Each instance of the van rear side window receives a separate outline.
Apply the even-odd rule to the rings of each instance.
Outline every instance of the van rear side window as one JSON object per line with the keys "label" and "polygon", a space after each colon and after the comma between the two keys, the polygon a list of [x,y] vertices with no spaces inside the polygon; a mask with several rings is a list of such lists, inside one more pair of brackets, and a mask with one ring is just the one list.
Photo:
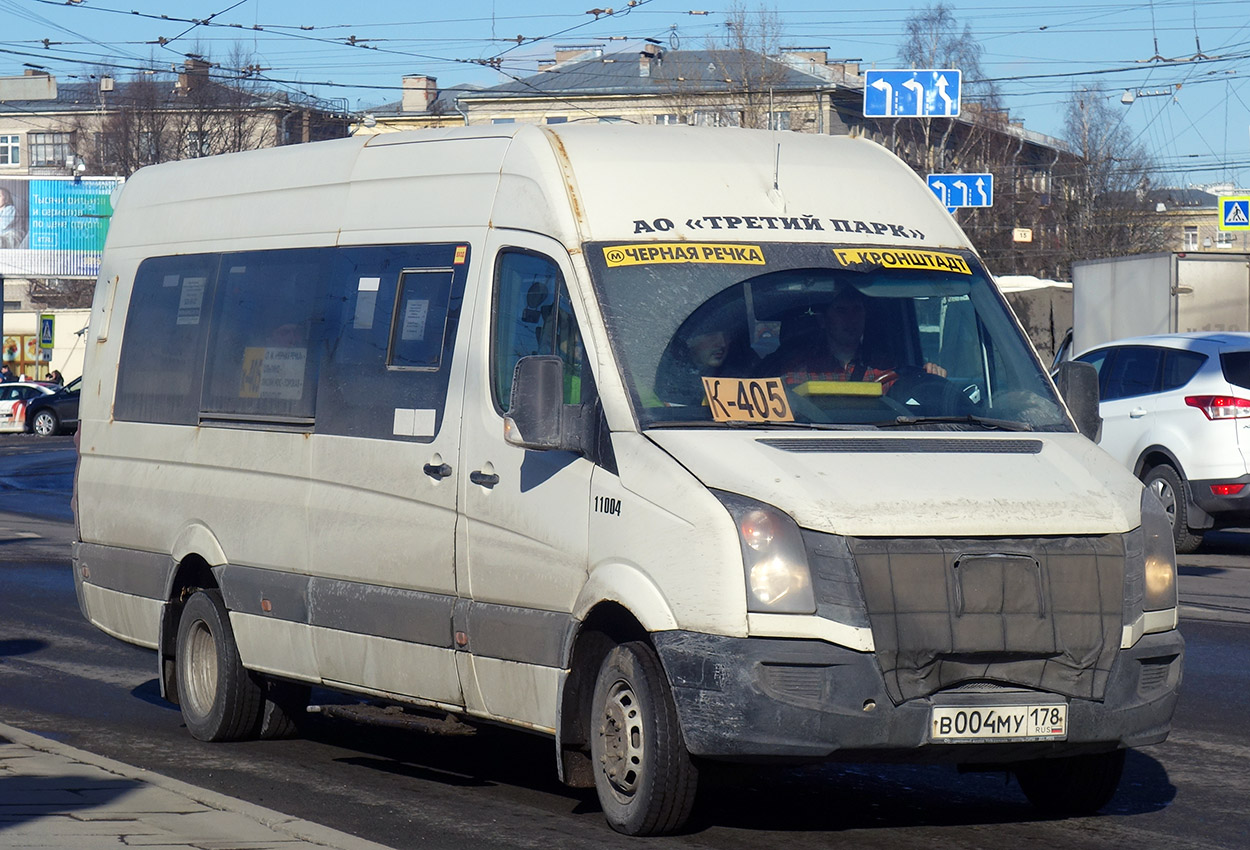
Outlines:
{"label": "van rear side window", "polygon": [[[219,427],[295,428],[329,434],[390,439],[430,440],[441,423],[450,363],[468,266],[467,245],[426,245],[323,248],[152,258],[142,263],[136,276],[120,360],[114,416],[123,421],[192,425],[207,421]],[[415,411],[410,418],[433,423],[433,428],[396,433],[397,411]]]}
{"label": "van rear side window", "polygon": [[119,420],[190,425],[198,423],[205,347],[209,329],[208,314],[213,300],[220,257],[216,255],[152,258],[141,264],[134,283],[119,367],[114,413]]}

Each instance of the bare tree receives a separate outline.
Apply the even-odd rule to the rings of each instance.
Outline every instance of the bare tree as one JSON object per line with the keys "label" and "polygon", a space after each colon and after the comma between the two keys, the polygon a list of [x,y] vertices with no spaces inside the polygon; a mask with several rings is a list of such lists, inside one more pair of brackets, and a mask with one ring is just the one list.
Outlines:
{"label": "bare tree", "polygon": [[723,34],[709,39],[705,51],[679,51],[663,56],[651,73],[652,77],[663,82],[667,90],[663,101],[681,123],[703,123],[718,126],[740,126],[750,128],[774,128],[775,96],[786,80],[788,68],[774,58],[779,52],[781,26],[777,12],[762,7],[750,11],[740,2],[733,2],[726,13]]}
{"label": "bare tree", "polygon": [[1135,144],[1121,117],[1109,107],[1105,95],[1093,90],[1076,90],[1070,98],[1065,118],[1065,138],[1079,158],[1072,173],[1065,175],[1066,228],[1065,243],[1070,260],[1155,251],[1165,247],[1166,235],[1163,218],[1154,212],[1146,199],[1152,186],[1151,175],[1158,169],[1144,145]]}
{"label": "bare tree", "polygon": [[930,173],[948,169],[952,163],[979,159],[984,156],[987,139],[1001,132],[1008,120],[994,84],[985,81],[980,62],[982,48],[966,23],[961,30],[952,9],[944,3],[940,2],[913,13],[907,20],[898,56],[901,63],[911,68],[956,69],[961,71],[961,98],[964,123],[951,118],[918,118],[896,119],[893,134],[897,152],[920,169]]}

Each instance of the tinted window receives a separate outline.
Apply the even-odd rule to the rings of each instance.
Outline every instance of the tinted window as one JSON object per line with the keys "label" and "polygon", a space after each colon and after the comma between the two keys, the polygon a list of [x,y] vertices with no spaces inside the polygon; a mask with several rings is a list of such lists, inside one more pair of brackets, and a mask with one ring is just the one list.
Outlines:
{"label": "tinted window", "polygon": [[1163,372],[1161,382],[1161,389],[1165,391],[1180,388],[1189,382],[1207,359],[1205,355],[1198,352],[1171,350],[1166,352],[1163,364]]}
{"label": "tinted window", "polygon": [[549,258],[517,251],[500,254],[496,269],[493,384],[496,405],[505,412],[510,406],[512,381],[517,361],[522,357],[537,354],[558,354],[564,361],[565,404],[577,404],[583,400],[583,389],[589,391],[589,375],[580,334],[559,268]]}
{"label": "tinted window", "polygon": [[318,433],[386,438],[431,439],[441,421],[453,346],[468,265],[467,245],[438,245],[308,249],[157,258],[143,262],[137,275],[122,348],[115,413],[120,420],[196,425],[202,416],[223,425],[236,420],[256,426],[315,428]]}
{"label": "tinted window", "polygon": [[114,415],[118,420],[178,424],[195,424],[198,420],[205,345],[209,328],[209,308],[212,302],[219,260],[217,255],[152,258],[141,263],[134,283],[120,357]]}
{"label": "tinted window", "polygon": [[465,245],[433,245],[429,246],[379,246],[339,249],[334,258],[330,285],[331,317],[318,393],[316,432],[377,438],[429,440],[439,431],[443,417],[450,367],[468,267],[468,251]]}
{"label": "tinted window", "polygon": [[1157,391],[1159,373],[1162,354],[1160,349],[1144,347],[1125,347],[1117,350],[1104,384],[1103,400],[1110,400],[1141,395]]}
{"label": "tinted window", "polygon": [[1229,383],[1242,388],[1250,389],[1250,351],[1228,351],[1221,353],[1220,358],[1224,377]]}
{"label": "tinted window", "polygon": [[223,255],[214,307],[214,317],[203,403],[204,412],[235,418],[254,418],[311,422],[314,413],[320,345],[325,333],[327,302],[325,288],[330,249],[291,250]]}
{"label": "tinted window", "polygon": [[1113,359],[1114,349],[1104,349],[1100,351],[1091,351],[1087,354],[1075,358],[1080,362],[1088,362],[1098,374],[1098,390],[1099,400],[1106,401],[1106,379],[1110,371],[1107,366]]}

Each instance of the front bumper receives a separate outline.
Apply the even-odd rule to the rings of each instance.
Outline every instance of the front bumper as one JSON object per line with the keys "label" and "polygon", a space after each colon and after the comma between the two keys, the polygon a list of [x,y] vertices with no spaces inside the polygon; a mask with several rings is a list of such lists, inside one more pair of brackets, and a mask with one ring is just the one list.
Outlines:
{"label": "front bumper", "polygon": [[[940,761],[967,763],[1007,763],[1024,759],[1075,754],[1157,743],[1167,738],[1180,684],[1184,642],[1178,631],[1143,636],[1134,647],[1117,652],[1102,700],[1068,698],[1068,735],[1065,741],[1002,743],[930,743],[929,723],[934,694],[893,705],[873,653],[862,653],[817,640],[726,637],[682,631],[661,632],[652,636],[669,678],[687,747],[695,755],[714,758],[759,760]],[[973,700],[980,698],[965,691],[944,691],[942,699]],[[1038,698],[1053,698],[1044,691],[1032,691]]]}

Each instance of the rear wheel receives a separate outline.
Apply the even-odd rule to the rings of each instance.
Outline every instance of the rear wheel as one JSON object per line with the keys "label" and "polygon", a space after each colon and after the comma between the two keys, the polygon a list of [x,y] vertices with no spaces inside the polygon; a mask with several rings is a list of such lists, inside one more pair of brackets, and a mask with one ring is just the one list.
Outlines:
{"label": "rear wheel", "polygon": [[46,410],[42,410],[37,412],[31,422],[32,431],[39,436],[51,436],[56,434],[59,429],[59,422],[57,417],[53,412]]}
{"label": "rear wheel", "polygon": [[1172,525],[1175,549],[1180,554],[1192,553],[1202,544],[1203,532],[1190,529],[1188,525],[1188,513],[1189,491],[1188,482],[1169,464],[1161,464],[1150,469],[1144,479],[1145,485],[1158,497]]}
{"label": "rear wheel", "polygon": [[647,643],[634,641],[612,648],[601,666],[593,697],[590,731],[592,759],[597,793],[609,825],[619,832],[631,835],[656,835],[678,830],[687,822],[694,805],[698,773],[685,746],[665,674],[653,649]]}
{"label": "rear wheel", "polygon": [[220,591],[201,590],[194,593],[185,604],[179,624],[176,652],[177,682],[180,708],[187,728],[195,738],[204,741],[230,741],[253,737],[259,730],[264,699],[262,688],[242,664]]}
{"label": "rear wheel", "polygon": [[302,716],[309,704],[311,693],[310,686],[266,678],[264,682],[263,691],[264,696],[258,733],[261,739],[269,740],[292,737],[298,732],[298,718]]}
{"label": "rear wheel", "polygon": [[1090,815],[1107,805],[1114,796],[1121,777],[1125,760],[1125,749],[1112,752],[1053,759],[1043,759],[1016,765],[1015,772],[1022,790],[1033,805],[1047,815],[1062,817]]}

